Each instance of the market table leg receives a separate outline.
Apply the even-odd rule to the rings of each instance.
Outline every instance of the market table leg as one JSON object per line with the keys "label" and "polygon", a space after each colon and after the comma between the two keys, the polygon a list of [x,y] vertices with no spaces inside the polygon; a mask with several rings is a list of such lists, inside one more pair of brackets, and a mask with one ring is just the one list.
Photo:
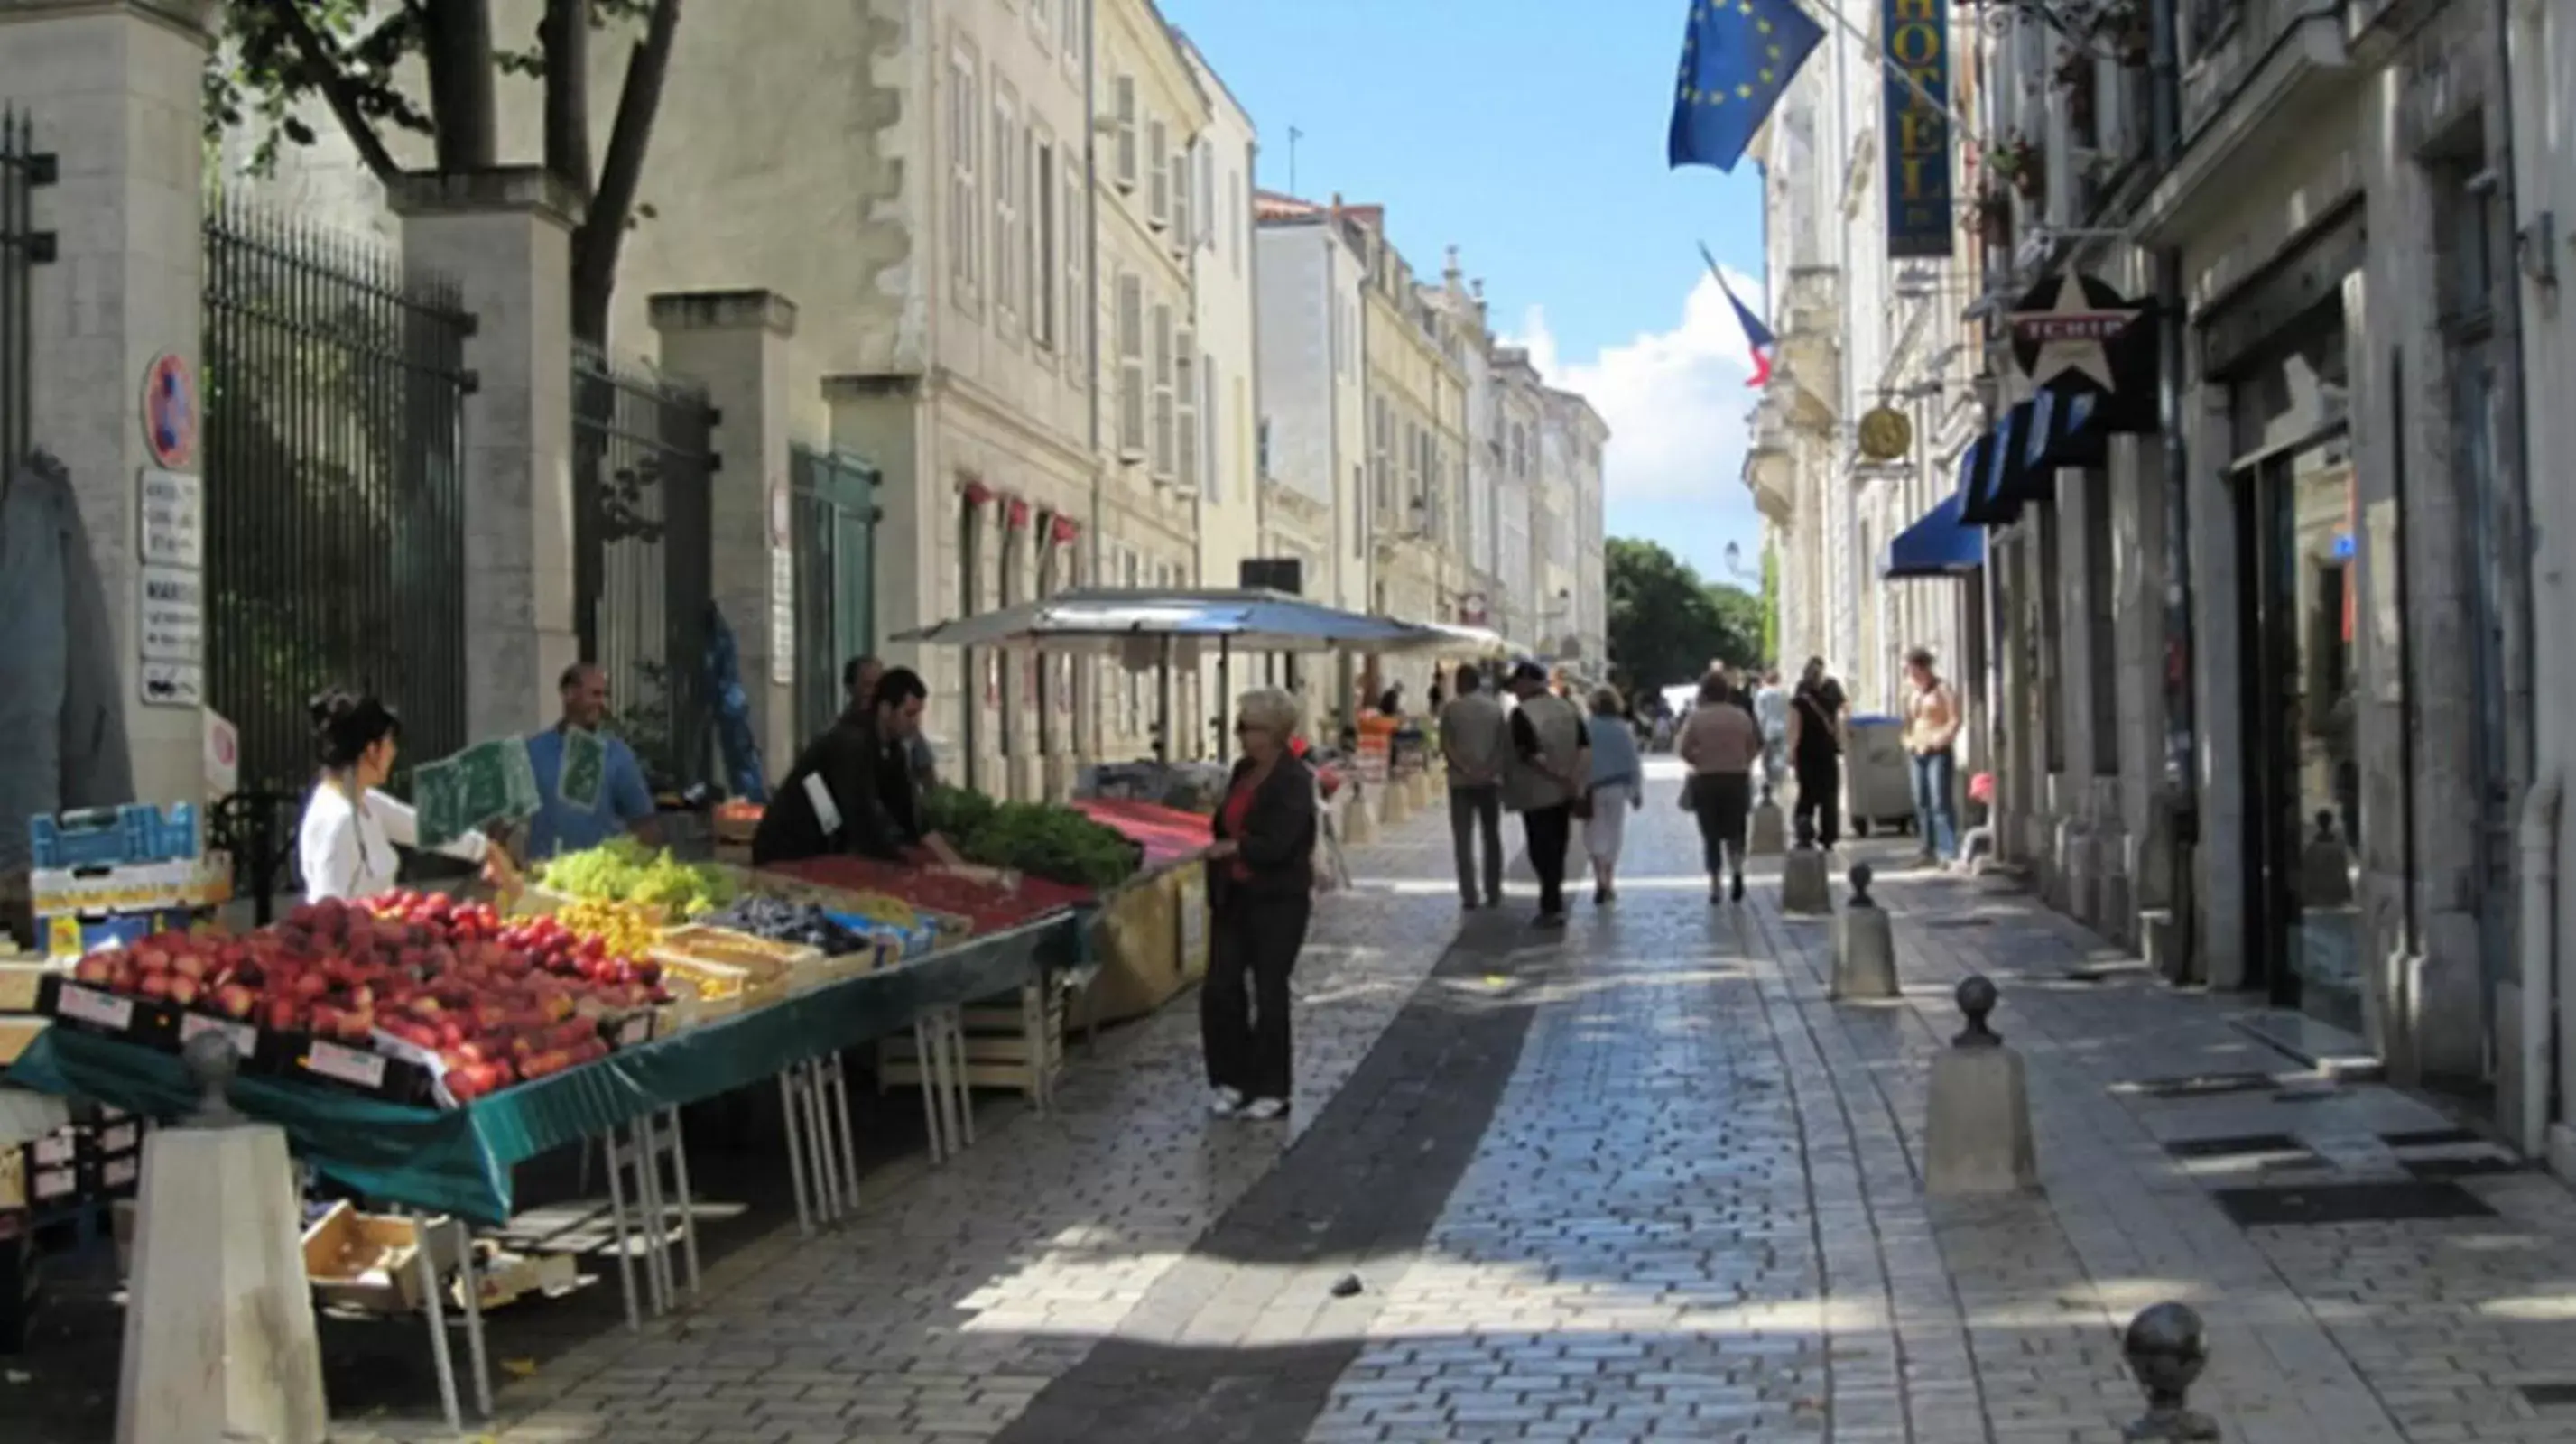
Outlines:
{"label": "market table leg", "polygon": [[844,1192],[852,1215],[856,1214],[859,1197],[860,1170],[856,1154],[844,1055],[835,1051],[824,1063],[828,1070],[832,1118],[843,1168]]}
{"label": "market table leg", "polygon": [[611,1205],[610,1214],[613,1237],[611,1246],[619,1273],[627,1325],[630,1331],[640,1332],[641,1319],[628,1234],[628,1217],[617,1155],[616,1132],[613,1128],[601,1141]]}
{"label": "market table leg", "polygon": [[488,1346],[480,1304],[480,1279],[477,1273],[471,1229],[462,1218],[450,1221],[458,1240],[460,1289],[466,1315],[469,1365],[471,1370],[478,1418],[490,1419],[494,1412]]}
{"label": "market table leg", "polygon": [[791,1175],[791,1188],[795,1201],[800,1235],[809,1238],[814,1234],[813,1210],[809,1206],[809,1186],[796,1083],[798,1069],[791,1067],[780,1073],[778,1080],[786,1129]]}
{"label": "market table leg", "polygon": [[[415,1264],[425,1296],[428,1329],[443,1413],[450,1431],[461,1434],[463,1422],[451,1348],[446,1332],[444,1300],[431,1237],[431,1220],[419,1215],[416,1234]],[[405,1211],[396,1209],[398,1217]]]}
{"label": "market table leg", "polygon": [[936,1083],[937,1071],[937,1051],[932,1044],[933,1030],[931,1017],[925,1015],[913,1024],[917,1081],[923,1101],[930,1160],[934,1166],[943,1163],[947,1155]]}
{"label": "market table leg", "polygon": [[694,1298],[699,1291],[700,1273],[699,1247],[694,1215],[694,1201],[688,1169],[686,1138],[679,1109],[673,1108],[665,1114],[670,1134],[674,1180],[681,1216],[681,1225],[688,1280],[686,1292]]}

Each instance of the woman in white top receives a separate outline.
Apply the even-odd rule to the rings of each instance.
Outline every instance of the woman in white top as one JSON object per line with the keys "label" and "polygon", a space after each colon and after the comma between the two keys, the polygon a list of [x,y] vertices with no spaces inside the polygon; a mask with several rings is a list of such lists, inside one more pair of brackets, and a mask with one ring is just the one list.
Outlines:
{"label": "woman in white top", "polygon": [[[396,889],[401,861],[395,847],[419,847],[415,810],[380,790],[394,767],[400,731],[399,718],[378,699],[331,692],[310,704],[323,768],[300,822],[298,849],[307,900],[361,901]],[[516,876],[506,852],[480,833],[470,832],[435,850],[463,861],[481,863],[487,881],[504,886]]]}

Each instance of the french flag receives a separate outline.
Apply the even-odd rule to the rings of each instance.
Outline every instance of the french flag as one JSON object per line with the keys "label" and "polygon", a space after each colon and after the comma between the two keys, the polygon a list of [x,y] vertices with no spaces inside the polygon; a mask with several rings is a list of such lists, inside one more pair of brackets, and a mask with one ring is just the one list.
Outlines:
{"label": "french flag", "polygon": [[1755,388],[1765,387],[1771,378],[1776,337],[1760,318],[1735,295],[1721,272],[1719,282],[1733,308],[1745,336],[1750,356],[1751,374],[1748,385]]}

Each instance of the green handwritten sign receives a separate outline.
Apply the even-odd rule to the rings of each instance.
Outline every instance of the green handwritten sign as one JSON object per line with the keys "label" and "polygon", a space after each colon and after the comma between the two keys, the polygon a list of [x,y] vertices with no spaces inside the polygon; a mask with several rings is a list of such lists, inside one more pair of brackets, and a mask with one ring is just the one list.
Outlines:
{"label": "green handwritten sign", "polygon": [[607,751],[605,743],[596,732],[578,728],[567,728],[564,732],[558,794],[562,802],[575,810],[586,812],[597,810],[604,786]]}
{"label": "green handwritten sign", "polygon": [[478,744],[446,759],[418,765],[414,770],[414,804],[421,847],[435,849],[496,820],[518,820],[535,814],[541,799],[523,740],[511,739]]}
{"label": "green handwritten sign", "polygon": [[413,778],[413,800],[419,846],[425,849],[441,848],[472,829],[463,779],[454,759],[416,765]]}

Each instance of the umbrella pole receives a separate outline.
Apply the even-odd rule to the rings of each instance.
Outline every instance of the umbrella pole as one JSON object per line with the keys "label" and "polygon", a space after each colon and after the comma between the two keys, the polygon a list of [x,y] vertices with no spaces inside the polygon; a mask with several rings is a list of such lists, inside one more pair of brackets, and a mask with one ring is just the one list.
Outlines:
{"label": "umbrella pole", "polygon": [[1218,761],[1230,763],[1232,738],[1231,719],[1230,636],[1221,635],[1217,681]]}

